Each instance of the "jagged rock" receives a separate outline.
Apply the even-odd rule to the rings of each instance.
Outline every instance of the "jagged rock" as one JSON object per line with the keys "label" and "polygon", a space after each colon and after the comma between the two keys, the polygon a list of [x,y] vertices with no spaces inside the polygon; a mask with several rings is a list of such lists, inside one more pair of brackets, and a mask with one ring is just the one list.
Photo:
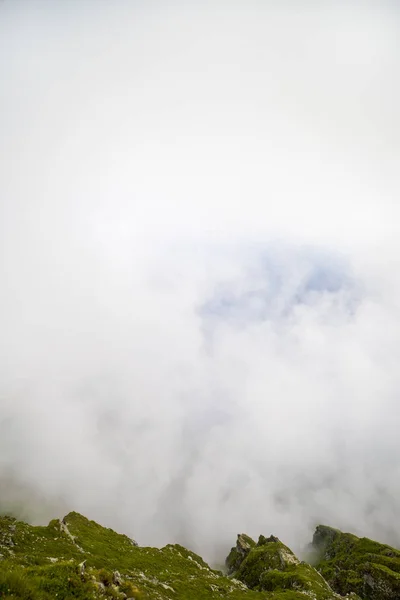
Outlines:
{"label": "jagged rock", "polygon": [[237,539],[236,546],[232,548],[225,562],[229,575],[235,573],[239,568],[241,564],[246,557],[250,551],[256,544],[254,540],[245,534],[238,534]]}
{"label": "jagged rock", "polygon": [[253,545],[250,549],[246,548],[247,552],[235,573],[235,577],[244,583],[251,589],[259,591],[278,592],[288,591],[300,593],[311,597],[315,600],[331,600],[337,596],[321,575],[311,566],[299,560],[290,549],[286,546],[275,536],[266,537],[260,536],[257,544]]}
{"label": "jagged rock", "polygon": [[261,535],[260,534],[257,544],[259,546],[264,545],[271,542],[277,542],[281,541],[276,537],[272,535],[267,538],[265,536]]}
{"label": "jagged rock", "polygon": [[114,571],[113,574],[113,581],[114,585],[119,586],[122,584],[122,579],[120,574],[119,571]]}
{"label": "jagged rock", "polygon": [[82,577],[84,575],[86,566],[86,560],[85,560],[78,565],[79,573],[81,576]]}
{"label": "jagged rock", "polygon": [[400,600],[400,551],[383,544],[347,533],[343,533],[336,529],[320,525],[316,529],[313,539],[313,545],[316,555],[316,567],[330,584],[337,593],[343,594],[356,593],[364,600]]}
{"label": "jagged rock", "polygon": [[322,525],[318,525],[314,533],[312,543],[312,547],[315,551],[323,554],[324,558],[328,559],[331,558],[330,553],[333,550],[335,541],[341,533],[340,531],[331,527],[326,526]]}

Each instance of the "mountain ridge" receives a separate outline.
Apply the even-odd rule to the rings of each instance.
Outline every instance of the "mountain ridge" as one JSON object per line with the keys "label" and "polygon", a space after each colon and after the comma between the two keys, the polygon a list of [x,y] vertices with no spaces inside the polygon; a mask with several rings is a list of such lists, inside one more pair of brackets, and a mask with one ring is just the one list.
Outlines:
{"label": "mountain ridge", "polygon": [[0,516],[0,599],[5,600],[68,600],[74,598],[81,600],[113,598],[117,600],[135,599],[140,600],[205,600],[209,598],[224,598],[234,600],[338,600],[398,600],[400,596],[400,550],[320,524],[316,529],[310,548],[310,562],[301,561],[278,537],[260,535],[257,542],[245,534],[239,534],[226,560],[226,572],[211,568],[200,556],[178,544],[169,544],[163,548],[141,547],[132,538],[100,525],[76,512],[71,512],[62,519],[54,519],[46,526],[33,526],[9,516]]}

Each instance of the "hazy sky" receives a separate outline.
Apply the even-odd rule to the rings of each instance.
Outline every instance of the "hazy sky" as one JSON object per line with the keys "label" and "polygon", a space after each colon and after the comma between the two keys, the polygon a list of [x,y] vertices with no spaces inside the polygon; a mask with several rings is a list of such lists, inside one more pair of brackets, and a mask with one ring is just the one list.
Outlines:
{"label": "hazy sky", "polygon": [[0,508],[40,522],[73,509],[136,538],[142,544],[184,543],[213,560],[234,541],[237,532],[275,534],[297,549],[307,541],[319,521],[400,545],[399,371],[400,341],[400,82],[400,14],[396,2],[193,1],[189,2],[130,1],[2,0],[0,10]]}

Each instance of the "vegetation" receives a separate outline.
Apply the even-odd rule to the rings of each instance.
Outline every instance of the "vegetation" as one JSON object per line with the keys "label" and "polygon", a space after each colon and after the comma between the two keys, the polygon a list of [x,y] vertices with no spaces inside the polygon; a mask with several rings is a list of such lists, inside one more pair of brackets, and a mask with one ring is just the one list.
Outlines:
{"label": "vegetation", "polygon": [[14,599],[29,600],[87,600],[111,598],[119,599],[198,600],[221,597],[234,600],[271,598],[271,594],[261,596],[256,592],[249,590],[241,583],[231,579],[212,569],[196,554],[178,545],[169,545],[162,549],[139,547],[129,538],[97,524],[76,513],[70,513],[62,521],[54,520],[46,527],[34,527],[7,517],[0,517],[0,598],[6,600]]}
{"label": "vegetation", "polygon": [[[333,591],[329,585],[318,571],[310,565],[299,560],[290,549],[274,536],[267,538],[260,536],[257,544],[253,543],[243,558],[234,576],[244,583],[250,588],[261,592],[266,590],[275,594],[280,593],[282,597],[289,599],[307,596],[317,600],[330,600],[338,597]],[[237,549],[242,546],[241,536],[238,536]]]}
{"label": "vegetation", "polygon": [[360,538],[348,533],[343,533],[335,529],[324,526],[318,526],[314,535],[313,544],[316,567],[323,576],[338,593],[343,594],[354,592],[366,600],[398,600],[400,596],[400,551],[388,546],[366,538]]}
{"label": "vegetation", "polygon": [[103,527],[73,511],[62,520],[52,520],[47,527],[35,527],[6,516],[0,518],[0,600],[90,600],[111,598],[118,600],[204,600],[215,598],[238,600],[331,600],[341,598],[337,595],[355,593],[347,598],[370,600],[392,600],[400,598],[400,552],[381,544],[320,526],[316,531],[313,544],[317,569],[299,560],[279,539],[260,536],[258,543],[242,533],[227,559],[229,576],[211,568],[196,554],[179,545],[169,545],[161,549],[140,547],[130,538]]}

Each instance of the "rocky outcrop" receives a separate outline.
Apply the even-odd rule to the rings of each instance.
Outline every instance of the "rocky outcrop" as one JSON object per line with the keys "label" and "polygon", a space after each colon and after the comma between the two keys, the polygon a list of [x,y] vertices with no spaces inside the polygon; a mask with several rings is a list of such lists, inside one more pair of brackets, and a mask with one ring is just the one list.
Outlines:
{"label": "rocky outcrop", "polygon": [[344,595],[353,592],[357,594],[364,600],[400,600],[400,551],[386,545],[364,538],[360,538],[348,533],[344,533],[332,528],[320,525],[316,528],[312,545],[316,556],[315,565],[319,571],[337,593]]}
{"label": "rocky outcrop", "polygon": [[335,546],[335,542],[341,534],[339,530],[326,526],[322,525],[318,525],[314,533],[311,548],[318,553],[322,553],[326,559],[331,559],[330,552],[334,551]]}
{"label": "rocky outcrop", "polygon": [[239,568],[241,564],[246,557],[250,551],[256,544],[254,540],[245,534],[238,534],[237,539],[236,546],[232,548],[225,562],[229,575],[235,573]]}
{"label": "rocky outcrop", "polygon": [[238,536],[237,547],[232,549],[227,561],[228,568],[234,565],[238,566],[232,574],[236,578],[246,584],[249,588],[260,592],[287,593],[296,593],[308,596],[316,600],[332,600],[339,597],[319,573],[310,565],[299,560],[292,551],[275,536],[265,537],[261,535],[257,543],[250,544],[243,536]]}

